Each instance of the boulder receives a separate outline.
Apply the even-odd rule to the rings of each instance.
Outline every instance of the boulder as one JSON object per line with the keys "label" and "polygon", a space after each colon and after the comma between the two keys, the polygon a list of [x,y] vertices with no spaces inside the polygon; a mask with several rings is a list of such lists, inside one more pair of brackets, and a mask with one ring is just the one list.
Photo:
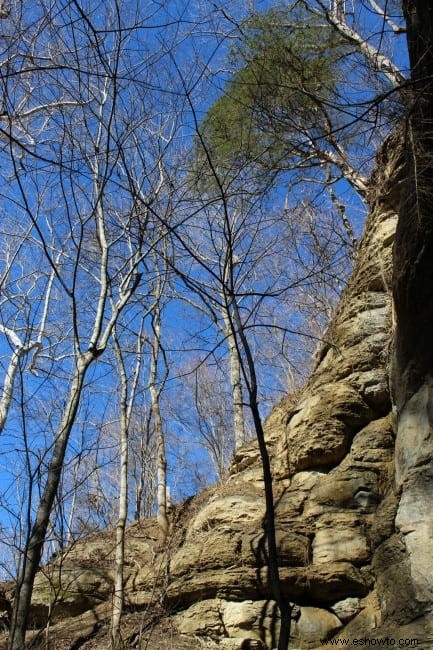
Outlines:
{"label": "boulder", "polygon": [[347,598],[343,600],[334,603],[330,609],[339,619],[341,622],[346,623],[353,619],[364,607],[360,598]]}
{"label": "boulder", "polygon": [[321,564],[329,562],[342,561],[348,561],[356,565],[362,565],[368,559],[370,555],[366,537],[354,527],[339,528],[331,527],[317,529],[313,542],[312,550],[313,552],[313,564]]}
{"label": "boulder", "polygon": [[263,600],[259,601],[247,600],[248,601],[237,602],[223,601],[222,606],[222,617],[225,629],[229,637],[256,639],[262,642],[265,647],[272,648],[276,647],[280,623],[280,618],[278,609],[275,602],[271,600]]}
{"label": "boulder", "polygon": [[221,614],[221,601],[218,599],[207,599],[196,602],[187,609],[175,615],[174,620],[178,631],[182,634],[214,638],[218,638],[222,636],[224,632],[224,626]]}
{"label": "boulder", "polygon": [[313,648],[320,644],[321,640],[330,638],[342,627],[342,623],[336,615],[326,610],[315,607],[302,607],[300,617],[296,624],[296,629],[294,636],[298,638],[299,646],[304,649]]}

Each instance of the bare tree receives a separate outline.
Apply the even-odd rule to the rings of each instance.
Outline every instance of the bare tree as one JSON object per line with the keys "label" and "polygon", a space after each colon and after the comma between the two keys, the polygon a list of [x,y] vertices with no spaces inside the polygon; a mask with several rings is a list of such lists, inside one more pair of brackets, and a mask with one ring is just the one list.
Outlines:
{"label": "bare tree", "polygon": [[[349,24],[347,18],[346,4],[344,0],[331,0],[329,3],[323,0],[314,0],[305,4],[312,10],[316,6],[318,9],[341,36],[363,55],[374,70],[386,76],[395,89],[403,86],[407,79],[397,65],[387,56],[380,51],[376,46],[371,44],[368,39],[359,32],[354,25]],[[370,11],[381,17],[385,23],[389,25],[395,34],[399,34],[405,32],[404,27],[398,26],[388,14],[387,2],[385,2],[383,8],[374,0],[369,0]]]}
{"label": "bare tree", "polygon": [[[278,649],[282,650],[287,648],[290,634],[290,606],[283,595],[280,581],[276,540],[272,474],[259,405],[258,383],[254,358],[248,336],[248,331],[251,327],[250,320],[257,308],[257,304],[244,306],[242,298],[246,295],[237,287],[238,273],[234,233],[240,233],[232,228],[233,224],[228,205],[222,196],[222,212],[223,228],[226,238],[226,247],[220,250],[219,266],[215,268],[204,262],[202,257],[197,255],[185,241],[184,243],[190,255],[194,256],[201,270],[205,270],[218,285],[218,291],[214,293],[205,280],[180,272],[187,288],[198,296],[210,311],[210,317],[214,320],[221,307],[214,296],[219,296],[226,314],[231,335],[235,343],[246,392],[246,403],[251,412],[256,437],[258,442],[262,464],[265,492],[266,512],[264,526],[268,549],[269,581],[273,596],[280,610],[282,622]],[[257,302],[265,295],[263,290]]]}
{"label": "bare tree", "polygon": [[[34,371],[37,358],[46,343],[45,331],[55,274],[54,268],[47,272],[49,276],[45,277],[43,272],[29,284],[24,277],[17,279],[17,272],[22,269],[19,250],[8,249],[5,256],[5,266],[0,281],[3,297],[0,303],[2,311],[2,321],[0,325],[0,331],[6,338],[11,350],[11,354],[6,365],[0,401],[0,434],[4,429],[13,399],[16,376],[25,359],[31,356],[31,367]],[[32,294],[36,294],[38,303],[42,299],[43,308],[39,315]],[[26,234],[24,234],[19,247],[26,241]]]}
{"label": "bare tree", "polygon": [[[198,296],[213,321],[217,323],[222,313],[226,332],[230,333],[236,349],[245,390],[245,401],[250,410],[261,458],[264,479],[266,510],[264,528],[268,550],[269,584],[281,614],[281,627],[278,644],[279,650],[286,650],[289,643],[291,623],[291,606],[283,591],[279,573],[276,537],[272,472],[259,403],[260,387],[252,343],[252,331],[269,325],[262,318],[261,305],[272,299],[279,299],[292,288],[301,286],[315,275],[311,268],[304,277],[290,280],[287,276],[261,275],[262,263],[277,252],[281,228],[271,227],[245,189],[245,182],[255,183],[256,152],[240,124],[239,141],[247,143],[247,152],[234,147],[227,157],[227,142],[222,135],[227,132],[224,120],[230,120],[236,112],[231,94],[234,83],[230,81],[226,104],[216,105],[218,110],[201,129],[196,119],[199,172],[207,181],[198,180],[198,186],[202,191],[202,210],[197,228],[201,232],[205,217],[210,242],[203,244],[203,237],[194,238],[194,224],[189,220],[187,232],[177,233],[179,244],[196,266],[189,265],[188,270],[177,269],[187,288]],[[284,142],[288,142],[288,157],[294,156],[284,170],[294,169],[297,179],[309,169],[317,169],[317,160],[325,176],[325,184],[333,185],[329,178],[330,165],[338,170],[361,196],[366,197],[367,180],[352,163],[350,156],[336,135],[338,122],[333,118],[347,108],[344,98],[336,110],[305,87],[305,94],[311,101],[312,122],[305,126],[301,111],[294,119],[291,113],[278,105],[275,121],[267,131],[267,110],[273,110],[273,96],[269,103],[264,99],[263,120],[257,127],[265,142],[263,149],[265,156],[273,151],[266,138],[276,122]],[[357,50],[377,74],[382,74],[397,88],[405,79],[378,50],[363,39],[356,42]],[[354,34],[344,31],[345,12],[343,3],[337,3],[329,15],[321,5],[319,17],[328,19],[333,29],[338,29],[347,41],[353,43]],[[185,90],[192,112],[196,106],[185,81]],[[352,230],[345,222],[345,213],[340,210],[344,227],[353,241]],[[247,84],[241,68],[240,99]],[[258,113],[262,108],[263,91],[259,96]],[[266,160],[273,175],[272,162],[269,156]],[[334,194],[331,199],[336,204],[339,198]],[[206,130],[208,126],[212,135],[209,140]],[[332,266],[325,262],[328,272]],[[286,121],[281,121],[281,113]]]}
{"label": "bare tree", "polygon": [[[239,449],[246,441],[245,434],[246,427],[244,413],[244,404],[242,383],[241,370],[241,363],[237,346],[230,323],[230,316],[224,306],[224,300],[221,303],[221,313],[224,325],[224,335],[226,339],[229,353],[230,375],[230,382],[232,394],[233,416],[234,446],[235,450]],[[219,464],[221,469],[221,461]]]}
{"label": "bare tree", "polygon": [[[226,478],[229,464],[234,448],[231,405],[232,401],[230,382],[227,380],[226,361],[220,359],[215,355],[204,360],[194,356],[188,355],[186,365],[178,368],[180,387],[176,389],[173,398],[174,403],[169,405],[170,416],[174,421],[187,435],[190,440],[205,449],[211,461],[215,477],[219,480]],[[179,397],[183,408],[178,408]]]}
{"label": "bare tree", "polygon": [[[164,540],[168,533],[167,504],[167,461],[165,439],[160,401],[162,391],[168,374],[168,370],[164,355],[164,349],[162,345],[161,330],[162,306],[165,278],[158,275],[156,280],[154,292],[155,301],[152,311],[151,319],[152,323],[152,334],[149,340],[151,355],[149,378],[149,390],[151,398],[151,416],[154,426],[156,442],[157,501],[157,518]],[[159,372],[161,359],[165,366],[162,377]]]}
{"label": "bare tree", "polygon": [[151,517],[154,511],[156,488],[156,470],[155,465],[156,453],[154,433],[148,406],[141,401],[140,408],[133,415],[130,433],[130,483],[133,488],[133,492],[134,512],[133,516],[135,520]]}
{"label": "bare tree", "polygon": [[[43,255],[50,290],[62,295],[63,308],[68,315],[71,336],[61,366],[64,401],[57,416],[57,430],[44,453],[40,498],[29,521],[29,531],[21,557],[16,587],[9,644],[10,650],[23,649],[34,578],[41,559],[43,548],[60,483],[70,437],[75,425],[90,368],[98,364],[108,346],[116,323],[140,283],[142,263],[152,242],[150,235],[145,247],[143,237],[147,227],[137,210],[136,199],[125,181],[123,161],[132,144],[132,133],[143,120],[127,112],[136,108],[127,101],[128,93],[132,96],[128,74],[131,63],[126,52],[127,39],[136,33],[135,23],[121,24],[120,5],[116,2],[110,3],[103,18],[87,12],[76,2],[69,4],[63,13],[44,14],[43,28],[38,35],[43,42],[48,32],[53,34],[50,59],[46,66],[55,77],[54,85],[62,99],[51,104],[43,119],[27,110],[24,121],[10,120],[9,149],[15,196],[19,196],[20,208]],[[47,91],[43,84],[45,66],[41,64],[35,70],[37,92],[33,99]],[[32,65],[20,79],[23,85],[31,84]],[[149,192],[152,185],[149,172],[145,171]],[[19,140],[17,129],[23,129],[25,124],[26,131]],[[20,147],[20,155],[16,155],[16,146]],[[42,315],[42,326],[47,317]]]}
{"label": "bare tree", "polygon": [[135,358],[135,364],[130,382],[115,325],[113,329],[113,339],[118,368],[120,383],[120,396],[119,439],[120,455],[119,506],[118,519],[116,525],[116,535],[114,581],[112,621],[111,626],[111,643],[113,650],[117,650],[122,645],[121,632],[121,619],[124,603],[124,561],[125,529],[127,521],[129,496],[128,491],[128,466],[129,434],[133,410],[136,398],[142,362],[143,337],[144,321],[145,317],[142,317],[136,339]]}

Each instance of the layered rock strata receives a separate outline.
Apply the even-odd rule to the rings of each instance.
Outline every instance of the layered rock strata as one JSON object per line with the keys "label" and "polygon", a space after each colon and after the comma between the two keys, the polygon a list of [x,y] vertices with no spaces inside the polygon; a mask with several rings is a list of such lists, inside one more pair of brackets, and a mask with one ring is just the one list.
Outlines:
{"label": "layered rock strata", "polygon": [[[353,274],[322,345],[318,351],[315,370],[295,405],[287,398],[274,409],[265,426],[271,451],[275,486],[277,540],[284,594],[294,604],[291,648],[320,648],[321,640],[363,629],[376,636],[380,634],[383,606],[379,602],[387,588],[381,548],[393,533],[397,500],[393,489],[394,437],[388,381],[388,365],[392,328],[391,292],[392,247],[397,218],[402,158],[397,136],[383,148],[372,191],[371,208]],[[279,619],[270,597],[266,566],[266,546],[261,528],[263,520],[263,488],[257,449],[253,443],[236,455],[230,480],[211,497],[192,522],[182,547],[174,556],[172,564],[173,578],[168,592],[190,607],[177,615],[179,627],[186,634],[260,640],[267,648],[274,648]],[[393,551],[391,564],[399,558]]]}

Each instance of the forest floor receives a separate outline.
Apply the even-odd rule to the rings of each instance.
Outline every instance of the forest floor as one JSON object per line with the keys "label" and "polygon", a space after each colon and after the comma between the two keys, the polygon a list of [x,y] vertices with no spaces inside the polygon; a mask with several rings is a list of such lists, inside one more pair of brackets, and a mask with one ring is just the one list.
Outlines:
{"label": "forest floor", "polygon": [[[28,634],[28,648],[35,650],[110,650],[109,621],[100,621],[96,623],[90,619],[89,612],[83,615],[68,619],[47,629]],[[126,613],[122,620],[122,636],[125,650],[202,650],[215,646],[204,639],[185,637],[179,634],[170,619],[166,617],[159,620],[147,621],[142,612]],[[0,650],[7,650],[7,635],[4,631],[0,636]]]}

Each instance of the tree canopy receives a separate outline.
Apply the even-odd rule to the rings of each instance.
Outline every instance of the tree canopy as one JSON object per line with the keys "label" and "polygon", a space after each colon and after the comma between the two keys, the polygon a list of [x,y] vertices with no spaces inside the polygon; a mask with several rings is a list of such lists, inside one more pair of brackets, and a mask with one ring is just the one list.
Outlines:
{"label": "tree canopy", "polygon": [[226,64],[230,72],[219,95],[207,110],[196,139],[196,161],[202,188],[204,182],[212,183],[211,176],[227,188],[238,177],[243,184],[246,178],[263,192],[280,173],[291,172],[292,183],[297,174],[304,180],[306,169],[323,183],[330,178],[345,178],[362,197],[366,192],[366,176],[361,170],[360,150],[369,150],[364,136],[381,126],[389,129],[395,117],[398,96],[394,91],[404,78],[401,74],[348,24],[344,13],[339,16],[318,10],[305,2],[273,7],[252,15],[239,24],[237,34],[228,51]]}
{"label": "tree canopy", "polygon": [[[201,125],[202,143],[222,178],[230,179],[246,165],[261,167],[270,175],[279,170],[305,165],[310,155],[312,142],[320,143],[326,136],[328,126],[324,117],[323,106],[331,106],[337,85],[341,79],[340,61],[347,46],[330,26],[312,16],[291,7],[276,7],[248,18],[239,26],[239,36],[229,50],[228,60],[233,70],[220,95],[210,107]],[[203,160],[203,153],[199,154],[199,159]]]}

